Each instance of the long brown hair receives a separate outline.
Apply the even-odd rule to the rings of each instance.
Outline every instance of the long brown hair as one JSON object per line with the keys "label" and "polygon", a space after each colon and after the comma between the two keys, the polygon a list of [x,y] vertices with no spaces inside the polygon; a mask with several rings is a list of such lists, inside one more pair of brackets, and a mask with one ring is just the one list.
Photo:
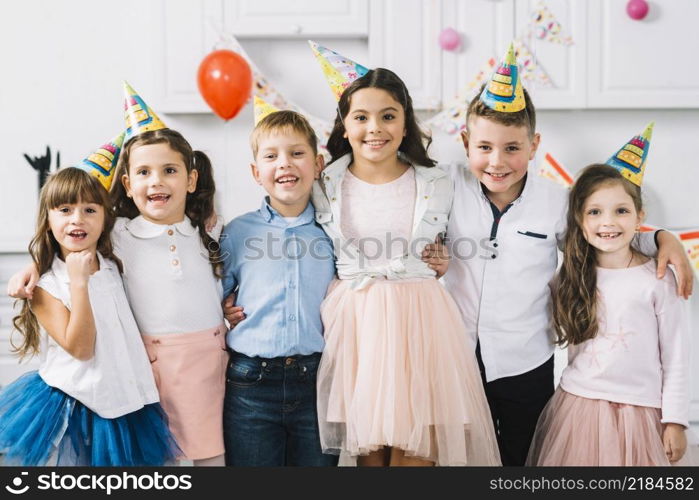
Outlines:
{"label": "long brown hair", "polygon": [[[104,211],[104,227],[97,243],[97,250],[104,257],[113,260],[121,273],[122,268],[119,259],[114,255],[110,234],[115,222],[115,218],[107,193],[98,180],[87,172],[71,166],[60,170],[50,176],[40,192],[36,232],[27,248],[40,276],[51,270],[55,255],[62,259],[60,247],[49,227],[49,211],[65,204],[92,203],[100,205]],[[23,299],[20,313],[12,319],[14,328],[22,334],[23,338],[20,344],[16,346],[11,337],[12,352],[17,353],[21,359],[28,355],[33,356],[39,352],[40,327],[27,299]]]}
{"label": "long brown hair", "polygon": [[327,143],[327,148],[331,155],[331,163],[352,151],[349,140],[343,136],[345,129],[343,121],[350,112],[351,95],[364,88],[378,88],[386,91],[404,108],[406,134],[399,147],[399,151],[404,154],[411,163],[427,167],[435,167],[436,161],[430,158],[427,151],[432,141],[431,137],[419,128],[413,107],[412,100],[404,83],[397,75],[388,69],[378,68],[370,70],[367,74],[353,82],[345,89],[338,103],[339,112],[336,117],[333,129]]}
{"label": "long brown hair", "polygon": [[[598,331],[597,308],[598,297],[597,286],[597,263],[595,250],[584,237],[583,227],[584,205],[589,196],[603,186],[620,184],[633,200],[636,211],[640,214],[642,210],[642,202],[640,188],[627,180],[613,167],[601,164],[594,164],[585,168],[570,191],[564,249],[564,256],[562,266],[553,286],[552,315],[557,344],[564,346],[569,344],[576,345],[595,337]],[[632,248],[632,252],[639,253],[636,249]]]}
{"label": "long brown hair", "polygon": [[198,229],[201,240],[208,252],[210,262],[215,276],[221,277],[221,261],[219,244],[206,232],[206,222],[214,213],[214,206],[215,184],[211,162],[205,153],[192,149],[190,145],[180,133],[171,129],[163,129],[154,131],[147,131],[130,139],[124,146],[120,156],[114,182],[111,191],[111,197],[115,210],[116,215],[120,217],[134,218],[140,214],[133,200],[127,196],[127,192],[121,181],[122,177],[129,174],[129,160],[132,149],[137,146],[157,144],[164,143],[181,155],[188,174],[193,170],[197,170],[198,176],[195,192],[186,194],[186,201],[185,212],[194,226]]}

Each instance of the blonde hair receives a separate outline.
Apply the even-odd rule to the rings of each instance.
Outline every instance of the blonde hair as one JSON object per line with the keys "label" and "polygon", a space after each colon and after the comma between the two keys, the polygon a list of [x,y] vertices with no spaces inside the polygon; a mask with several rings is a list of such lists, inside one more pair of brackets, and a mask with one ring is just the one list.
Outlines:
{"label": "blonde hair", "polygon": [[[40,276],[50,271],[55,255],[61,256],[60,246],[51,231],[49,224],[49,211],[65,204],[92,203],[100,205],[104,212],[104,226],[97,243],[97,249],[104,257],[114,261],[121,273],[121,261],[114,255],[110,234],[115,222],[115,217],[106,191],[97,179],[85,171],[74,167],[69,167],[60,170],[50,176],[40,192],[36,231],[29,245],[28,250]],[[38,353],[40,329],[37,319],[32,310],[27,299],[23,299],[20,313],[13,318],[13,326],[23,337],[22,343],[17,345],[10,339],[13,352],[19,355],[21,360],[28,355],[32,356]]]}
{"label": "blonde hair", "polygon": [[318,141],[314,130],[306,118],[302,115],[294,111],[286,110],[274,112],[268,115],[259,122],[252,131],[250,138],[250,143],[254,158],[256,157],[259,150],[259,145],[263,137],[276,133],[281,133],[296,132],[302,135],[312,149],[314,154],[317,154],[318,148]]}

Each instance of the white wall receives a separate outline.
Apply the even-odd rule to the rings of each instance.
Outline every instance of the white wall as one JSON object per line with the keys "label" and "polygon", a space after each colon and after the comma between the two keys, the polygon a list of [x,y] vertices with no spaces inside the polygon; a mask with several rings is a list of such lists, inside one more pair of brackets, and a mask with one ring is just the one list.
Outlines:
{"label": "white wall", "polygon": [[[73,164],[123,128],[121,81],[126,78],[157,112],[155,63],[157,55],[152,48],[150,3],[139,0],[102,1],[82,0],[23,0],[19,2],[3,2],[0,11],[0,50],[3,72],[0,83],[0,220],[7,231],[0,232],[0,289],[22,257],[15,255],[24,249],[32,233],[36,196],[36,176],[21,154],[39,155],[47,144],[61,151],[62,165]],[[673,229],[699,227],[699,205],[695,199],[699,189],[696,150],[699,133],[699,110],[609,111],[545,111],[538,114],[539,131],[542,135],[541,152],[548,151],[573,172],[592,162],[605,160],[652,119],[656,122],[645,186],[649,222]],[[249,105],[232,122],[224,123],[213,115],[161,115],[168,125],[181,131],[196,148],[206,151],[214,162],[219,188],[218,208],[226,219],[258,207],[263,192],[250,178],[248,164],[251,159],[247,139],[252,123],[252,112]],[[317,116],[332,119],[334,103],[304,42],[279,40],[242,42],[262,70],[287,97]],[[454,138],[436,133],[432,153],[439,161],[453,161],[462,157],[461,145]],[[368,59],[366,41],[324,40],[327,44],[360,61]],[[9,300],[0,299],[0,342],[7,338],[10,313]],[[699,325],[699,290],[691,302],[693,325]],[[0,384],[16,371],[0,364]]]}

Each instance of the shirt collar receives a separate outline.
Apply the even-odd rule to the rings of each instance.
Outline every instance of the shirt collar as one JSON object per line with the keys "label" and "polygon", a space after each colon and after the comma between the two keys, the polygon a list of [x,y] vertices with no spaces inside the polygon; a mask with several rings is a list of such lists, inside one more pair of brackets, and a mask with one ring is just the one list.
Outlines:
{"label": "shirt collar", "polygon": [[130,220],[126,224],[127,230],[133,235],[139,238],[148,239],[157,237],[164,233],[168,228],[173,227],[184,236],[192,236],[198,232],[196,227],[192,225],[191,221],[186,215],[182,221],[171,225],[161,224],[157,224],[149,221],[140,215]]}
{"label": "shirt collar", "polygon": [[[517,198],[508,204],[508,207],[519,204],[525,196],[526,193],[530,190],[531,180],[528,170],[523,179],[524,183],[521,191]],[[484,185],[474,176],[475,181],[478,185],[478,189],[483,199],[492,205],[492,201],[489,199],[484,191]]]}
{"label": "shirt collar", "polygon": [[[270,200],[268,195],[263,198],[260,213],[265,221],[265,222],[269,223],[273,220],[277,221],[281,221],[286,225],[286,221],[282,215],[270,205]],[[315,220],[315,210],[310,200],[304,210],[293,223],[288,224],[290,228],[310,223]]]}
{"label": "shirt collar", "polygon": [[[55,276],[64,283],[69,283],[70,281],[67,270],[67,266],[64,260],[57,255],[54,258],[51,269]],[[109,269],[113,269],[115,265],[112,261],[104,259],[100,252],[96,252],[99,264],[99,271]]]}

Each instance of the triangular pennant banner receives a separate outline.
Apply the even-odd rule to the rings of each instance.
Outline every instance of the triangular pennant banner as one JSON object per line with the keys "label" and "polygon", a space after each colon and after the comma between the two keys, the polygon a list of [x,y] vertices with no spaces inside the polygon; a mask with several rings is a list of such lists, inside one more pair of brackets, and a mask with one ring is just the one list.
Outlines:
{"label": "triangular pennant banner", "polygon": [[573,38],[565,32],[558,21],[546,5],[544,1],[539,1],[531,15],[531,21],[529,27],[531,35],[538,39],[569,46],[573,44]]}
{"label": "triangular pennant banner", "polygon": [[553,157],[550,153],[546,153],[544,157],[544,161],[538,171],[538,175],[550,180],[566,188],[570,188],[574,182],[573,176],[558,162]]}
{"label": "triangular pennant banner", "polygon": [[679,238],[687,252],[687,256],[696,277],[699,281],[699,228],[692,230],[678,233]]}

